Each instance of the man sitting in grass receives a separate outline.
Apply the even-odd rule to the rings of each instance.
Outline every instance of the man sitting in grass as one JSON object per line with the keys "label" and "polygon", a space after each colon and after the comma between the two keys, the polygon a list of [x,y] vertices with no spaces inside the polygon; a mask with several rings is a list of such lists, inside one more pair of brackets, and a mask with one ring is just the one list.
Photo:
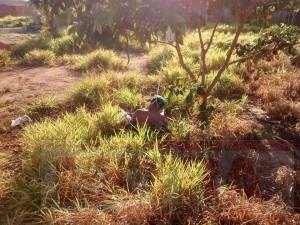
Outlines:
{"label": "man sitting in grass", "polygon": [[166,105],[166,100],[161,96],[155,96],[151,101],[150,106],[149,104],[148,109],[139,109],[134,112],[134,113],[130,114],[126,113],[126,117],[128,124],[136,127],[137,126],[141,126],[146,125],[150,127],[152,129],[163,129],[163,130],[167,129],[168,121],[167,117],[164,114],[164,109]]}

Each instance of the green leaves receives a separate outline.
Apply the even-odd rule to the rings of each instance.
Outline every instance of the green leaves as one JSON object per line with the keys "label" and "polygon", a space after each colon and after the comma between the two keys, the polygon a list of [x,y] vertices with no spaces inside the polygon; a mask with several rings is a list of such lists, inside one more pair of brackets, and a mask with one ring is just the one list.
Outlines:
{"label": "green leaves", "polygon": [[265,30],[261,33],[259,38],[257,38],[253,43],[239,44],[237,47],[237,52],[238,56],[242,57],[246,57],[252,55],[262,56],[269,52],[276,54],[279,50],[288,52],[289,53],[293,47],[297,42],[298,38],[297,37],[297,28],[293,26],[290,26],[282,24],[280,25],[276,25],[272,26]]}

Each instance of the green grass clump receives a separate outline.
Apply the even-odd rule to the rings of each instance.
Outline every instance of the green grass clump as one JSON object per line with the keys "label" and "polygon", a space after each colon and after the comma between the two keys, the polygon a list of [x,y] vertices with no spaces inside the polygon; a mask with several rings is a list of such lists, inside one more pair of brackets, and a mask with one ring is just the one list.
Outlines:
{"label": "green grass clump", "polygon": [[56,58],[54,52],[53,52],[49,50],[34,50],[32,51],[31,51],[24,56],[24,62],[26,65],[39,66],[43,65],[47,65],[51,66],[55,64],[55,60]]}
{"label": "green grass clump", "polygon": [[10,15],[2,18],[0,18],[0,26],[12,27],[28,25],[32,23],[33,23],[33,21],[31,17],[20,17],[10,16]]}
{"label": "green grass clump", "polygon": [[10,56],[8,52],[4,50],[0,50],[0,68],[3,67],[5,67],[9,65],[10,61],[11,61]]}
{"label": "green grass clump", "polygon": [[170,121],[169,125],[169,129],[172,135],[172,138],[179,140],[181,139],[185,139],[189,137],[193,129],[192,123],[186,119],[182,118],[178,119],[175,119]]}
{"label": "green grass clump", "polygon": [[109,136],[114,134],[122,128],[124,124],[124,116],[121,110],[118,106],[114,106],[110,103],[106,103],[106,104],[102,106],[101,112],[99,114],[96,122],[97,132],[100,132],[102,135]]}
{"label": "green grass clump", "polygon": [[[227,98],[241,97],[244,91],[243,92],[242,81],[243,83],[242,79],[235,74],[228,70],[222,75],[222,76],[220,80],[213,90],[212,96],[213,95],[214,97],[223,98]],[[211,74],[208,75],[208,80],[210,81],[213,76]]]}
{"label": "green grass clump", "polygon": [[109,94],[107,91],[109,87],[110,83],[105,77],[93,76],[89,76],[82,81],[71,91],[70,96],[70,101],[74,103],[76,105],[85,105],[89,107],[96,108],[106,99]]}
{"label": "green grass clump", "polygon": [[142,99],[142,95],[136,91],[132,90],[128,88],[121,88],[123,89],[116,90],[113,95],[115,103],[120,105],[121,108],[129,110],[133,110],[138,108],[141,103]]}
{"label": "green grass clump", "polygon": [[174,55],[174,51],[171,49],[167,47],[158,47],[160,48],[155,48],[149,52],[149,54],[146,61],[146,67],[150,74],[151,73],[155,73],[159,71],[165,63],[169,61]]}
{"label": "green grass clump", "polygon": [[61,62],[67,65],[74,65],[76,62],[81,61],[79,60],[83,57],[81,55],[73,54],[64,54],[61,59],[63,61]]}
{"label": "green grass clump", "polygon": [[102,170],[112,186],[115,185],[128,189],[132,191],[137,188],[148,184],[152,178],[151,172],[154,172],[155,167],[153,158],[149,155],[154,144],[155,135],[146,128],[138,128],[137,131],[123,131],[114,136],[100,140],[100,148],[102,152],[96,159],[98,167]]}
{"label": "green grass clump", "polygon": [[15,46],[12,52],[12,55],[18,58],[22,58],[28,53],[33,50],[38,49],[40,49],[45,50],[49,48],[49,43],[51,39],[49,35],[44,33],[38,36],[39,37],[29,39]]}
{"label": "green grass clump", "polygon": [[61,55],[70,53],[74,53],[75,49],[75,41],[73,36],[69,35],[65,35],[63,36],[58,38],[52,39],[49,45],[50,45],[50,49],[58,55]]}
{"label": "green grass clump", "polygon": [[94,70],[99,71],[116,70],[120,70],[125,68],[125,63],[123,59],[116,55],[116,53],[110,50],[100,49],[98,49],[86,55],[79,57],[73,68],[76,70],[85,72]]}
{"label": "green grass clump", "polygon": [[28,151],[32,151],[40,149],[46,149],[51,146],[56,145],[61,146],[62,149],[67,149],[70,151],[79,147],[80,147],[80,144],[85,143],[95,138],[93,135],[95,135],[95,126],[97,119],[97,115],[92,114],[88,112],[83,108],[79,108],[75,113],[70,114],[66,114],[60,118],[56,120],[51,119],[47,119],[44,121],[30,125],[26,127],[24,132],[23,139],[24,146]]}
{"label": "green grass clump", "polygon": [[57,100],[54,96],[50,96],[41,99],[25,107],[23,110],[25,113],[30,115],[35,114],[41,114],[46,111],[53,108],[57,105]]}
{"label": "green grass clump", "polygon": [[186,72],[181,68],[177,61],[170,60],[172,61],[169,62],[162,68],[163,82],[167,84],[168,85],[173,85],[177,84],[179,80],[186,80],[187,76],[186,77]]}
{"label": "green grass clump", "polygon": [[154,207],[159,208],[164,215],[169,215],[170,218],[175,217],[179,219],[183,216],[186,210],[201,210],[200,208],[204,202],[205,189],[207,174],[205,166],[203,162],[192,162],[186,163],[179,159],[173,158],[170,154],[155,175],[150,191],[150,195],[151,201]]}

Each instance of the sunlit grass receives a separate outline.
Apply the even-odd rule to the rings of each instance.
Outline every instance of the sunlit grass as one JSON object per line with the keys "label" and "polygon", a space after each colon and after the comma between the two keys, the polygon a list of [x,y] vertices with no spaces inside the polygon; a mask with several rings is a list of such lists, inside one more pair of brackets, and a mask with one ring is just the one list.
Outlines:
{"label": "sunlit grass", "polygon": [[56,59],[55,55],[52,51],[48,50],[35,50],[28,52],[24,57],[24,62],[26,65],[37,66],[47,65],[51,66],[55,64],[55,59]]}

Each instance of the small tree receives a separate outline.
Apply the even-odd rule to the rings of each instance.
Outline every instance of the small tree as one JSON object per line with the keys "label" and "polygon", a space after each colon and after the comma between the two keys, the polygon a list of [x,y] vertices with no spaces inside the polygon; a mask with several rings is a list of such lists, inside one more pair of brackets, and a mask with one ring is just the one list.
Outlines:
{"label": "small tree", "polygon": [[[207,104],[207,99],[225,71],[229,66],[235,63],[241,62],[251,57],[240,58],[239,60],[231,61],[232,56],[235,52],[237,48],[240,35],[242,32],[245,25],[255,20],[266,20],[270,18],[272,14],[279,10],[296,7],[300,4],[298,0],[291,1],[281,0],[210,0],[201,0],[197,1],[187,0],[174,0],[164,1],[164,5],[158,1],[153,0],[151,5],[149,7],[154,8],[157,15],[151,17],[161,19],[160,27],[156,26],[153,27],[154,33],[157,33],[157,30],[162,31],[166,30],[166,26],[171,28],[175,35],[175,39],[173,43],[165,43],[175,48],[177,53],[180,65],[186,72],[191,80],[196,83],[200,83],[202,88],[199,94],[201,94],[203,98],[203,103],[200,107],[201,111],[205,109]],[[224,7],[232,7],[232,13],[236,22],[236,28],[235,33],[226,54],[225,60],[221,66],[217,71],[215,76],[210,84],[206,84],[206,78],[209,71],[207,65],[207,56],[214,42],[214,37],[220,21],[218,14],[222,9]],[[198,74],[194,72],[186,63],[182,53],[181,47],[186,30],[193,30],[197,31],[201,50],[199,57],[199,63],[200,69]],[[203,15],[199,14],[200,9],[205,8],[206,13],[210,15],[210,20],[215,22],[209,39],[205,44],[203,38],[203,29],[205,25]],[[158,20],[155,22],[150,19],[149,26],[159,24]]]}

